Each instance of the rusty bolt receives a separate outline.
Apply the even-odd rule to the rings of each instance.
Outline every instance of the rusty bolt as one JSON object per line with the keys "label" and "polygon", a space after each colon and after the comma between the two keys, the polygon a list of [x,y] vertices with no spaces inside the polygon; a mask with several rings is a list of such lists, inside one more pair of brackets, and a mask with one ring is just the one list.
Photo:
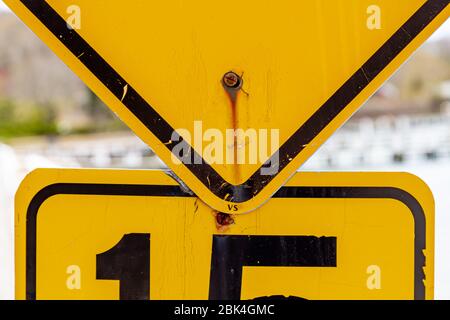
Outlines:
{"label": "rusty bolt", "polygon": [[223,77],[223,81],[222,79],[224,86],[225,86],[232,89],[240,89],[242,85],[242,78],[234,72],[230,71],[231,72],[227,72]]}

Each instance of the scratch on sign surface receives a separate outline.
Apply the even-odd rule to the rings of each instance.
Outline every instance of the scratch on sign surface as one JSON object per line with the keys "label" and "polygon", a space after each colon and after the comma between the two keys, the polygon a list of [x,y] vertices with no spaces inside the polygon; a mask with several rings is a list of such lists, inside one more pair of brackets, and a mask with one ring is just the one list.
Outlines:
{"label": "scratch on sign surface", "polygon": [[125,98],[128,90],[128,84],[124,86],[123,90],[124,92],[123,91],[123,95],[121,99],[122,103]]}

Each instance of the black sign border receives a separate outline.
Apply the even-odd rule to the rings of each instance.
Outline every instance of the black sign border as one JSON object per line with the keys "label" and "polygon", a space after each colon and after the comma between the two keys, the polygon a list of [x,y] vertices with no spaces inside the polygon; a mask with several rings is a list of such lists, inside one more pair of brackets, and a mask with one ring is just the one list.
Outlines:
{"label": "black sign border", "polygon": [[[39,210],[44,202],[55,195],[88,195],[121,196],[168,197],[195,197],[186,193],[178,186],[122,184],[58,183],[45,187],[34,196],[27,209],[26,220],[26,300],[36,300],[36,273],[37,221]],[[307,187],[282,187],[272,198],[306,198],[329,199],[391,199],[399,201],[408,207],[412,214],[414,221],[415,242],[414,263],[414,300],[426,300],[425,276],[424,269],[426,263],[426,258],[424,254],[426,247],[426,216],[423,208],[416,198],[406,191],[393,187],[347,187],[337,186],[333,187],[313,186]]]}

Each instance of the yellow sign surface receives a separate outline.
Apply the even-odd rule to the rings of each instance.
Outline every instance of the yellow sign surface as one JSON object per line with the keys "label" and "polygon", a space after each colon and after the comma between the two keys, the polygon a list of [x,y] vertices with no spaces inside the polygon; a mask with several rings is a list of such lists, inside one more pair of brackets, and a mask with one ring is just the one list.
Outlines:
{"label": "yellow sign surface", "polygon": [[299,297],[309,299],[432,299],[434,278],[434,205],[432,195],[424,183],[412,175],[401,173],[299,173],[265,205],[252,213],[232,216],[220,215],[197,198],[183,192],[177,184],[162,172],[142,171],[76,170],[39,169],[28,176],[21,185],[16,198],[16,294],[18,299],[248,299],[270,296]]}
{"label": "yellow sign surface", "polygon": [[288,179],[363,103],[450,15],[449,0],[379,0],[249,1],[231,0],[226,2],[206,0],[183,1],[55,0],[4,0],[6,4],[61,57],[134,132],[148,144],[189,188],[208,205],[222,212],[243,213],[253,210],[269,199]]}

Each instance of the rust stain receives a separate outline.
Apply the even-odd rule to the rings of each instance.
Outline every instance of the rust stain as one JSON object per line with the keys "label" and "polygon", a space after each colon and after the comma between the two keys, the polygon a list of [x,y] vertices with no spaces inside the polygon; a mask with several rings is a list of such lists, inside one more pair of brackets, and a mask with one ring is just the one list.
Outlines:
{"label": "rust stain", "polygon": [[238,127],[237,108],[237,104],[235,99],[231,104],[231,110],[232,114],[231,118],[232,122],[232,127],[234,131],[233,151],[234,155],[234,162],[236,178],[239,182],[240,178],[240,172],[238,162],[238,138],[236,134],[236,131]]}
{"label": "rust stain", "polygon": [[212,211],[215,218],[216,226],[217,230],[220,232],[225,232],[229,230],[231,225],[235,224],[235,221],[232,215],[229,214],[216,211]]}
{"label": "rust stain", "polygon": [[[231,126],[235,133],[238,128],[239,124],[238,119],[238,106],[237,102],[238,100],[239,94],[242,90],[243,78],[234,73],[230,71],[224,77],[222,81],[223,86],[227,95],[229,99],[231,112]],[[233,152],[236,179],[240,181],[240,172],[238,164],[238,146],[237,135],[234,133]],[[229,77],[237,77],[238,82],[232,85],[234,83],[232,78]]]}

